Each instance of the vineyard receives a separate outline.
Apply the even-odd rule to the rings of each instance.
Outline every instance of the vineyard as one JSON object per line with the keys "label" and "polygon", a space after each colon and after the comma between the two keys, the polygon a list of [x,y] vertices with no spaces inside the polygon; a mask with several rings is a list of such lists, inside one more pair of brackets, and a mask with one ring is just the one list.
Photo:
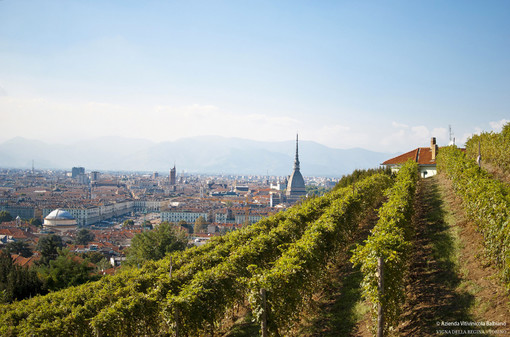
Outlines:
{"label": "vineyard", "polygon": [[[286,301],[298,302],[306,290],[301,282],[310,284],[320,276],[321,269],[331,254],[343,244],[356,229],[357,221],[368,209],[372,208],[382,199],[384,190],[390,186],[392,180],[385,174],[375,174],[351,186],[338,189],[323,197],[310,199],[298,206],[265,219],[254,225],[213,240],[208,244],[201,247],[174,254],[161,261],[148,263],[139,269],[127,269],[119,274],[91,283],[8,305],[2,306],[0,332],[4,336],[121,336],[166,334],[199,335],[215,330],[230,309],[250,297],[256,310],[257,303],[256,295],[262,285],[268,289],[268,303],[277,307],[279,302],[282,311],[268,310],[271,322],[269,326],[272,332],[284,328],[283,317]],[[288,288],[278,289],[281,284],[287,284]]]}
{"label": "vineyard", "polygon": [[482,161],[490,164],[498,168],[502,171],[508,173],[510,172],[510,123],[507,123],[503,128],[501,133],[487,132],[483,132],[479,135],[474,135],[466,142],[466,153],[469,159],[477,159],[479,152],[482,154]]}
{"label": "vineyard", "polygon": [[[0,336],[215,336],[243,308],[250,312],[263,336],[288,336],[299,323],[301,314],[321,285],[330,264],[338,256],[352,256],[348,262],[361,273],[361,292],[370,309],[372,333],[377,330],[377,318],[385,317],[379,327],[386,334],[395,330],[401,322],[408,295],[407,290],[415,237],[414,217],[419,179],[417,164],[411,161],[401,167],[396,176],[374,171],[348,179],[325,196],[307,199],[298,205],[263,220],[253,225],[210,240],[206,245],[171,254],[159,261],[150,261],[139,268],[125,268],[116,275],[105,277],[98,281],[22,301],[0,306]],[[493,178],[479,167],[469,156],[478,140],[474,138],[468,142],[468,156],[455,147],[441,148],[438,158],[438,170],[449,179],[469,218],[473,219],[483,237],[485,253],[499,270],[502,282],[510,290],[510,191],[507,185]],[[375,211],[378,215],[377,222],[364,242],[357,239],[361,221]],[[503,140],[494,141],[492,153],[495,164],[505,155],[499,142],[509,145],[503,134],[486,136]],[[381,282],[381,265],[384,266],[384,283]],[[502,163],[502,169],[507,170],[506,163]]]}

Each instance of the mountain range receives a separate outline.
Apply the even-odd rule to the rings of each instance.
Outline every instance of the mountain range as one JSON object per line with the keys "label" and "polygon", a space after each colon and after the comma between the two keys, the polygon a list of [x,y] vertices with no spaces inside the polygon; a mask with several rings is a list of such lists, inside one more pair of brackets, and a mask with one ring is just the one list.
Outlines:
{"label": "mountain range", "polygon": [[[288,175],[292,172],[295,154],[295,141],[271,142],[254,141],[245,139],[214,136],[201,136],[157,143],[146,140],[120,137],[105,137],[84,141],[77,141],[69,145],[57,144],[50,144],[40,141],[17,137],[0,144],[0,167],[9,168],[31,168],[33,160],[36,169],[59,169],[70,170],[75,166],[85,167],[87,171],[95,170],[102,171],[124,171],[167,172],[175,164],[178,172],[220,174],[273,175],[282,176]],[[394,155],[357,148],[351,149],[333,149],[312,141],[299,141],[299,156],[302,174],[306,176],[320,176],[339,177],[358,169],[378,167],[380,163]]]}

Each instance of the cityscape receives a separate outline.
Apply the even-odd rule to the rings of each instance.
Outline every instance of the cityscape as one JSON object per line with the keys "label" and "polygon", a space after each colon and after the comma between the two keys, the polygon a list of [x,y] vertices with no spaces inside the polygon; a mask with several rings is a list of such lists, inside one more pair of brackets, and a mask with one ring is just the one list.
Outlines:
{"label": "cityscape", "polygon": [[[189,234],[190,244],[203,245],[208,239],[255,223],[266,217],[292,206],[310,193],[319,196],[333,187],[337,180],[332,178],[308,177],[304,179],[300,171],[298,143],[297,138],[293,171],[287,177],[264,176],[234,176],[178,175],[175,164],[165,175],[155,172],[151,174],[118,174],[94,171],[89,172],[83,167],[74,167],[68,171],[0,169],[0,210],[8,213],[13,220],[2,224],[0,228],[1,238],[0,242],[4,245],[16,241],[25,241],[35,250],[37,236],[55,233],[63,237],[65,242],[72,243],[79,228],[89,228],[96,238],[85,247],[75,247],[73,252],[101,251],[112,264],[112,268],[118,267],[125,256],[125,248],[129,247],[131,237],[143,230],[156,227],[162,222],[169,222]],[[200,231],[195,231],[195,224],[200,217],[205,221]],[[28,220],[38,220],[43,226],[37,227],[32,225]],[[56,216],[55,210],[66,212],[67,216]],[[126,220],[133,220],[133,226],[123,226]],[[38,259],[36,254],[31,260]]]}
{"label": "cityscape", "polygon": [[510,1],[320,1],[286,0],[270,1],[62,0],[28,1],[2,0],[0,12],[0,337],[129,337],[133,336],[198,337],[401,337],[452,335],[510,336]]}

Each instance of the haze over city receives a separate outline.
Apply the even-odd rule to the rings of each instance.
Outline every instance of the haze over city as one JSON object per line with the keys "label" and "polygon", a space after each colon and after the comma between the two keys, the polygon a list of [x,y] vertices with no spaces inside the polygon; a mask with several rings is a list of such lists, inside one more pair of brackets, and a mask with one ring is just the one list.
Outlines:
{"label": "haze over city", "polygon": [[264,141],[290,141],[299,130],[300,138],[335,148],[345,149],[357,147],[390,153],[406,151],[418,146],[426,146],[433,135],[441,145],[449,143],[448,125],[460,145],[474,132],[498,130],[509,118],[510,90],[509,3],[505,1],[446,2],[442,1],[375,1],[353,2],[268,1],[246,2],[222,1],[49,1],[33,2],[0,0],[0,121],[3,126],[0,143],[19,136],[54,143],[70,144],[75,141],[107,136],[121,136],[161,142],[196,136],[214,135]]}

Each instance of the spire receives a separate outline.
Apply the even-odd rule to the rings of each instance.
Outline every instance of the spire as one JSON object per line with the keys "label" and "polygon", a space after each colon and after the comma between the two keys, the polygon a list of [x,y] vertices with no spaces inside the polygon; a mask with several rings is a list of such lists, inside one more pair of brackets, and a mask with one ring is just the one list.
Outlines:
{"label": "spire", "polygon": [[300,168],[300,164],[298,156],[298,134],[296,134],[296,153],[294,165],[294,170],[298,170],[298,172]]}

